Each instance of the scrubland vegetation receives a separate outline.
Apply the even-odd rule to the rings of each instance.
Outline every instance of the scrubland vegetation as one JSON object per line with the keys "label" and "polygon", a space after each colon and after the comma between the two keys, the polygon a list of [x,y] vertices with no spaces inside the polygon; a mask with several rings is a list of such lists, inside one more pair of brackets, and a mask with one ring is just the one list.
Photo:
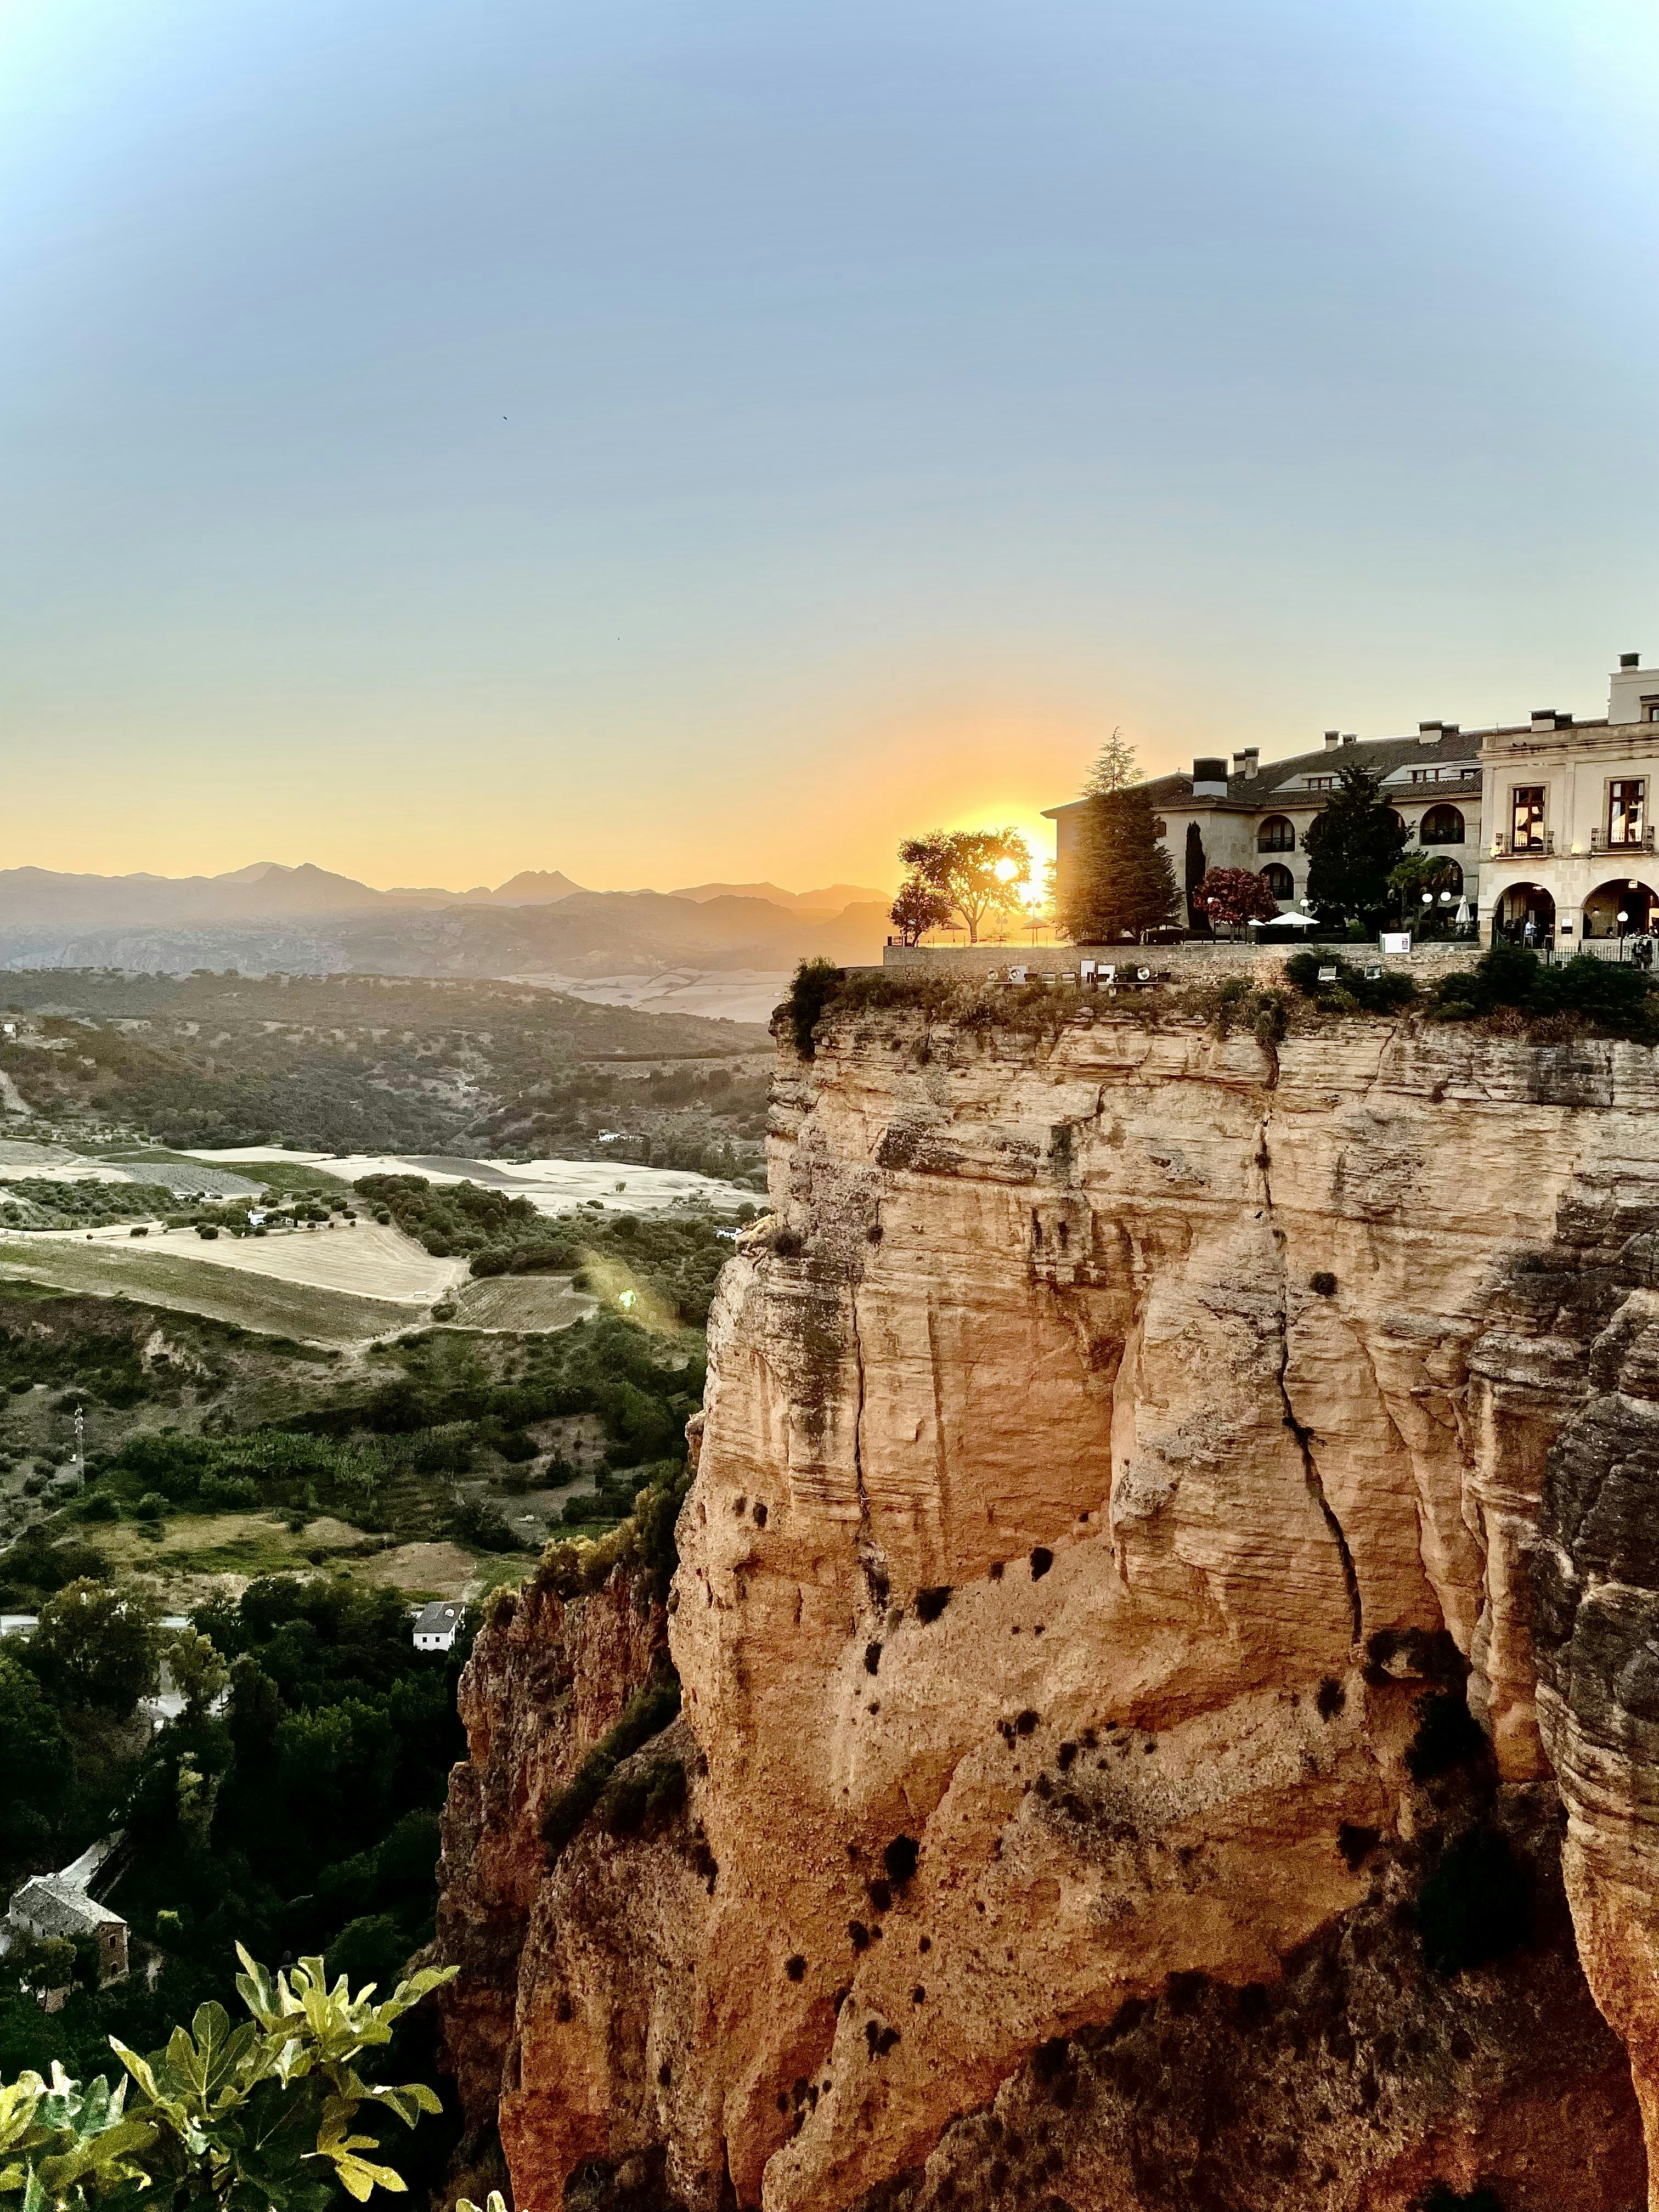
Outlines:
{"label": "scrubland vegetation", "polygon": [[372,977],[127,976],[112,971],[55,971],[9,975],[5,988],[12,1015],[36,1013],[20,1039],[0,1046],[0,1066],[40,1123],[67,1136],[114,1130],[203,1149],[276,1143],[324,1152],[434,1153],[475,1151],[625,1159],[724,1176],[751,1174],[758,1161],[765,1115],[764,1033],[752,1025],[606,1007],[508,984]]}

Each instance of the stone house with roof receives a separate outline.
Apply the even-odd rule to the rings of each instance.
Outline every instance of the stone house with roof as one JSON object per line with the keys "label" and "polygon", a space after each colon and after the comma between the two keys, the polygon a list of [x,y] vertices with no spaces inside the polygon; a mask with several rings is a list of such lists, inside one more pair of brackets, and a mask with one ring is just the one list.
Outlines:
{"label": "stone house with roof", "polygon": [[25,1881],[9,1899],[7,1917],[11,1928],[40,1940],[87,1938],[97,1944],[100,1987],[125,1978],[128,1972],[128,1927],[125,1919],[59,1874],[38,1876]]}
{"label": "stone house with roof", "polygon": [[[1424,722],[1414,737],[1369,739],[1328,730],[1320,748],[1264,764],[1255,747],[1223,757],[1195,757],[1191,770],[1152,779],[1150,789],[1180,887],[1182,884],[1188,826],[1196,823],[1206,866],[1244,868],[1263,874],[1282,908],[1295,905],[1307,895],[1306,831],[1336,786],[1339,769],[1358,761],[1380,776],[1384,793],[1407,830],[1407,854],[1423,851],[1447,860],[1454,868],[1453,888],[1474,905],[1478,893],[1483,832],[1481,735],[1449,723]],[[1086,799],[1044,811],[1056,824],[1056,887],[1063,896],[1077,862],[1077,839]]]}

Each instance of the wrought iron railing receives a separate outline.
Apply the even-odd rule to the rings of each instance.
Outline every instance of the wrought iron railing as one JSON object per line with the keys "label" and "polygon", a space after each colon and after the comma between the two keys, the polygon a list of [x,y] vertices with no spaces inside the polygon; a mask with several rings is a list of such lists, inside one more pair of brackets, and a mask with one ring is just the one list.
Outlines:
{"label": "wrought iron railing", "polygon": [[1591,830],[1590,852],[1595,855],[1626,853],[1653,854],[1655,848],[1655,834],[1651,828],[1616,837],[1597,828]]}
{"label": "wrought iron railing", "polygon": [[1492,856],[1511,858],[1547,858],[1553,856],[1555,849],[1554,832],[1547,830],[1535,830],[1519,836],[1510,832],[1495,832],[1492,845]]}

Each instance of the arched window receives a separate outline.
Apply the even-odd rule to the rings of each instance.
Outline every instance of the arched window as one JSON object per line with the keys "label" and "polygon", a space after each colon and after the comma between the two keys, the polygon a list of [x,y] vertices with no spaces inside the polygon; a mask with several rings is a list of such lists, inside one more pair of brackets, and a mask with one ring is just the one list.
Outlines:
{"label": "arched window", "polygon": [[1261,870],[1261,874],[1274,898],[1281,902],[1291,901],[1294,894],[1294,883],[1290,869],[1274,862]]}
{"label": "arched window", "polygon": [[1421,818],[1419,829],[1419,843],[1424,846],[1464,843],[1466,836],[1465,819],[1458,807],[1447,804],[1438,804],[1427,810]]}
{"label": "arched window", "polygon": [[1282,815],[1273,815],[1266,817],[1258,826],[1258,852],[1288,852],[1296,850],[1296,836],[1294,825],[1291,819]]}

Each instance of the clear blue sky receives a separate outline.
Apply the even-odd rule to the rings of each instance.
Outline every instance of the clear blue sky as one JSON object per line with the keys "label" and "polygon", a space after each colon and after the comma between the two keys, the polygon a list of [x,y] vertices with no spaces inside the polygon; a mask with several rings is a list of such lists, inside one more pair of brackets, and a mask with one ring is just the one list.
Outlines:
{"label": "clear blue sky", "polygon": [[1655,542],[1659,11],[1631,0],[0,0],[0,864],[188,871],[306,857],[384,883],[491,881],[527,865],[609,885],[731,878],[886,882],[904,831],[1036,811],[1070,794],[1095,744],[1120,724],[1152,767],[1249,742],[1283,752],[1333,724],[1364,732],[1559,705],[1595,713],[1620,649],[1659,650]]}

